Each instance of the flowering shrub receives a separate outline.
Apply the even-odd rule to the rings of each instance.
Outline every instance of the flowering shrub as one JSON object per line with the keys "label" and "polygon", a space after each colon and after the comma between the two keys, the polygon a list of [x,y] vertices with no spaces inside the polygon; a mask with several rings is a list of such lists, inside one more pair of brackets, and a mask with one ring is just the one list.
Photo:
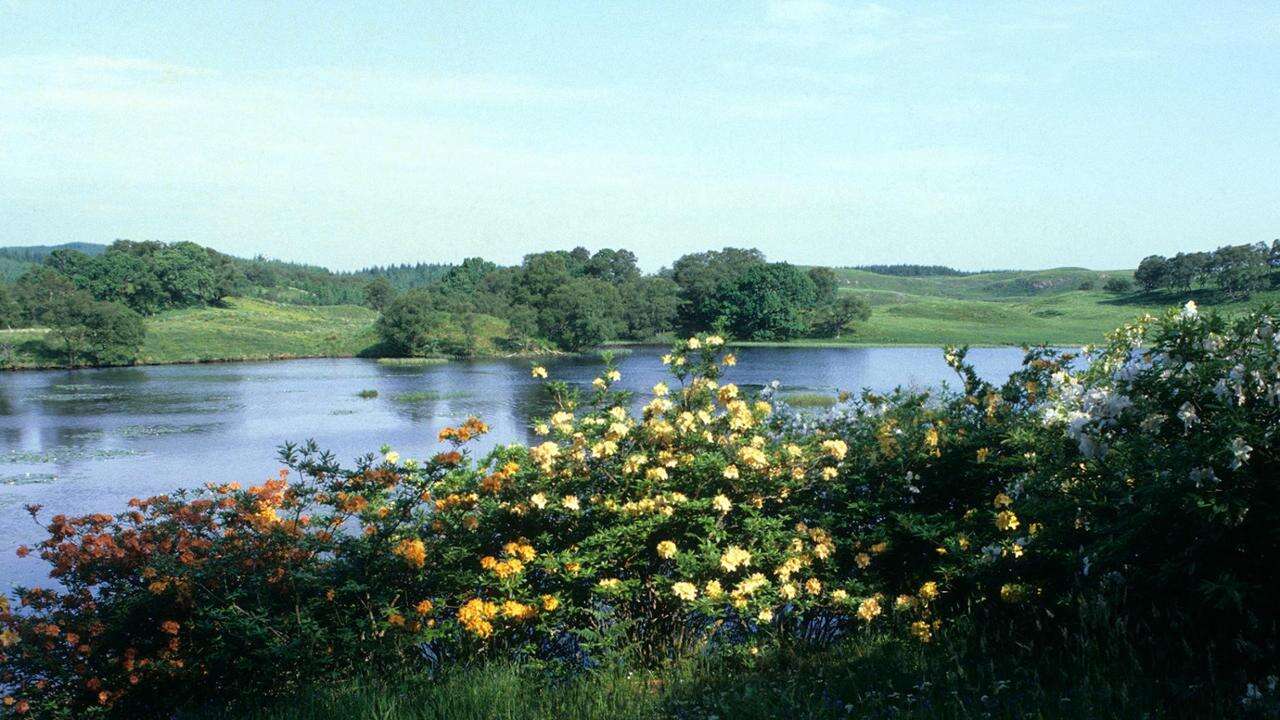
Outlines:
{"label": "flowering shrub", "polygon": [[428,460],[403,459],[390,449],[346,469],[314,447],[286,447],[283,457],[292,472],[251,488],[228,485],[137,501],[120,516],[52,517],[38,551],[63,589],[20,591],[18,608],[0,608],[7,712],[54,717],[163,715],[179,705],[289,692],[301,684],[358,667],[415,664],[497,655],[592,664],[624,646],[651,660],[701,647],[731,648],[787,636],[822,638],[882,625],[928,643],[954,613],[976,608],[992,620],[1039,621],[1061,604],[1103,593],[1141,617],[1165,622],[1258,660],[1275,651],[1276,469],[1272,448],[1280,396],[1280,348],[1269,316],[1260,313],[1231,323],[1186,311],[1124,329],[1082,361],[1047,349],[1029,353],[1022,369],[999,387],[980,380],[958,349],[946,352],[963,383],[958,392],[866,394],[824,417],[794,415],[721,379],[736,361],[718,336],[690,337],[664,357],[673,379],[657,385],[637,417],[611,363],[584,391],[553,381],[540,366],[531,375],[547,381],[552,413],[534,426],[537,443],[502,447],[476,460],[465,447],[488,428],[476,417],[439,433],[447,449]]}

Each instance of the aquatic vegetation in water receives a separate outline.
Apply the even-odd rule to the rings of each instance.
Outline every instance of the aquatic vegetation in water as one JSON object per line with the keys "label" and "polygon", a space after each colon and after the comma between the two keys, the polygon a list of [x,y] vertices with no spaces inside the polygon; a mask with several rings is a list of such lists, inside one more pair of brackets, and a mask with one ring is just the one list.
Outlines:
{"label": "aquatic vegetation in water", "polygon": [[374,389],[363,389],[357,393],[357,397],[364,399],[372,399],[377,398],[379,394],[378,390]]}
{"label": "aquatic vegetation in water", "polygon": [[381,365],[392,366],[423,366],[443,364],[450,362],[448,358],[440,357],[408,357],[404,358],[378,358],[376,362]]}
{"label": "aquatic vegetation in water", "polygon": [[25,485],[46,484],[57,481],[60,476],[52,473],[37,473],[19,473],[10,475],[0,476],[0,484],[13,486],[16,485]]}
{"label": "aquatic vegetation in water", "polygon": [[392,397],[395,402],[402,403],[418,403],[457,399],[469,397],[469,393],[456,391],[452,392],[428,391],[414,391],[398,394]]}
{"label": "aquatic vegetation in water", "polygon": [[145,456],[146,452],[122,449],[101,449],[66,447],[57,447],[39,451],[28,451],[12,450],[0,455],[0,463],[19,464],[33,464],[91,460],[104,460],[116,458]]}

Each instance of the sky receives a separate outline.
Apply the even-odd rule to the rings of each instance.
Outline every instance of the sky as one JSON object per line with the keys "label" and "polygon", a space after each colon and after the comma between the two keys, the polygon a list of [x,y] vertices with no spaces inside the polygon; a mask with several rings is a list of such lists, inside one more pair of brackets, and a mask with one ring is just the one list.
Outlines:
{"label": "sky", "polygon": [[371,3],[307,2],[139,3],[0,0],[0,245],[133,240],[194,241],[234,254],[306,261],[341,269],[400,262],[456,262],[471,255],[514,264],[526,253],[551,249],[627,247],[652,271],[687,253],[730,246],[759,248],[772,260],[809,264],[923,263],[963,268],[1133,267],[1141,257],[1280,238],[1280,2],[838,2],[834,0]]}

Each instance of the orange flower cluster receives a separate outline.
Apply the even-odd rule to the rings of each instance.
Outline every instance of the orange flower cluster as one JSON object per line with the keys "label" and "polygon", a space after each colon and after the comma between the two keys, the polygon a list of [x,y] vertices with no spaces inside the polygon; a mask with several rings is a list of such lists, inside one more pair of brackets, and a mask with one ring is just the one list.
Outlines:
{"label": "orange flower cluster", "polygon": [[445,427],[438,434],[439,442],[449,441],[455,444],[465,443],[481,435],[488,433],[489,429],[488,425],[475,416],[470,416],[462,425],[455,427]]}

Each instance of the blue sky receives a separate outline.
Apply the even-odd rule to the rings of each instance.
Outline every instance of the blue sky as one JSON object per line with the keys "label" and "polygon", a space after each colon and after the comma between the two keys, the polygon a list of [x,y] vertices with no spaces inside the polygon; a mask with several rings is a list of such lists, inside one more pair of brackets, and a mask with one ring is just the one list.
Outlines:
{"label": "blue sky", "polygon": [[942,263],[962,267],[1133,267],[1142,256],[1280,238],[1280,5],[1274,2],[854,3],[818,0],[739,2],[424,3],[407,10],[388,3],[56,3],[0,0],[0,245],[131,239],[192,240],[243,256],[260,253],[347,269],[387,262],[454,261],[473,254],[512,263],[531,250],[628,246],[653,270],[684,253],[730,245],[760,247],[772,259],[821,264]]}

